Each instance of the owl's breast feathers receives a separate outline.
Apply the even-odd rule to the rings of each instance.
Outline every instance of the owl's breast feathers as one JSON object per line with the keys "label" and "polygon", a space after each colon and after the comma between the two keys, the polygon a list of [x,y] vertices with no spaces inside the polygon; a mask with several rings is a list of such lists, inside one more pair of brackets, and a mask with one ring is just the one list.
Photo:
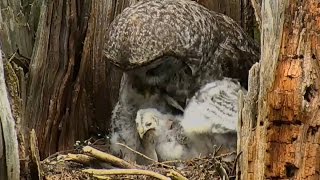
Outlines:
{"label": "owl's breast feathers", "polygon": [[208,66],[212,70],[225,76],[224,68],[227,72],[226,76],[237,76],[237,71],[248,71],[252,64],[259,60],[259,47],[251,38],[246,35],[239,25],[230,18],[224,15],[209,10],[193,1],[179,0],[153,0],[155,1],[139,2],[132,6],[125,9],[111,24],[108,30],[105,41],[104,54],[109,61],[126,71],[161,61],[163,56],[173,56],[185,62],[194,73],[200,70],[202,71],[204,66]]}

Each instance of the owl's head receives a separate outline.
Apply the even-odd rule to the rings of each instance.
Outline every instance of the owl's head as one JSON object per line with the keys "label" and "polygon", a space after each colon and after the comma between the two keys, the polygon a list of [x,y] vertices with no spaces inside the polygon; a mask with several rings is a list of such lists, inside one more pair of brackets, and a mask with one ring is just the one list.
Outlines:
{"label": "owl's head", "polygon": [[154,109],[150,108],[148,109],[141,109],[137,112],[136,119],[135,119],[138,132],[141,139],[143,139],[144,136],[147,132],[152,130],[156,130],[159,125],[159,115],[160,115],[158,111]]}
{"label": "owl's head", "polygon": [[156,136],[160,135],[171,129],[173,124],[176,119],[176,117],[168,114],[164,114],[153,108],[149,108],[145,109],[141,109],[137,112],[136,119],[135,119],[138,132],[141,139],[143,139],[147,132],[152,131],[154,131]]}
{"label": "owl's head", "polygon": [[149,64],[138,68],[127,71],[128,74],[136,77],[142,82],[143,82],[148,85],[154,86],[163,85],[167,83],[175,74],[180,72],[183,71],[185,72],[189,70],[189,74],[191,75],[191,72],[187,65],[180,58],[173,56],[163,56],[161,57],[156,59],[156,60]]}

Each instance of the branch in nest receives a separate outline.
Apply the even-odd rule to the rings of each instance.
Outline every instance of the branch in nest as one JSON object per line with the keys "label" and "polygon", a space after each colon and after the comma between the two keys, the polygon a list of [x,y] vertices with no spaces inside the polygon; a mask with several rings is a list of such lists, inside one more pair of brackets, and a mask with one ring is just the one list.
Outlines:
{"label": "branch in nest", "polygon": [[215,167],[218,173],[221,178],[221,179],[225,180],[229,180],[229,177],[226,171],[220,162],[215,158],[214,157],[214,161]]}
{"label": "branch in nest", "polygon": [[90,165],[93,161],[97,161],[97,159],[93,157],[87,156],[89,155],[79,154],[74,154],[68,153],[65,159],[67,161],[72,161],[82,164],[86,165]]}
{"label": "branch in nest", "polygon": [[162,165],[163,167],[170,168],[175,168],[174,166],[170,166],[154,160],[154,159],[151,158],[139,152],[134,150],[128,146],[124,144],[120,143],[115,143],[118,145],[122,146],[135,153],[151,161],[155,164]]}
{"label": "branch in nest", "polygon": [[92,176],[100,180],[111,180],[111,178],[105,176],[99,175],[94,175]]}
{"label": "branch in nest", "polygon": [[158,173],[152,171],[136,169],[120,169],[106,170],[98,169],[84,169],[86,170],[82,170],[82,172],[89,173],[95,175],[143,175],[150,176],[156,178],[160,180],[169,180],[171,179],[167,177]]}
{"label": "branch in nest", "polygon": [[173,170],[170,170],[168,174],[166,175],[169,177],[170,177],[175,180],[189,180],[187,178],[183,176],[179,173]]}
{"label": "branch in nest", "polygon": [[85,146],[83,149],[83,150],[85,153],[89,153],[92,156],[98,159],[111,164],[118,167],[123,168],[127,168],[131,169],[136,167],[135,166],[119,158],[104,152],[100,151],[89,146]]}

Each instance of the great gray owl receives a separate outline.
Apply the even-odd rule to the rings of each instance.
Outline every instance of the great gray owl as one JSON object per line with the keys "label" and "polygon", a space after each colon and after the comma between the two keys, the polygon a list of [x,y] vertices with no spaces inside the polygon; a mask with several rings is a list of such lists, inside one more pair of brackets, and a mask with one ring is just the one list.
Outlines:
{"label": "great gray owl", "polygon": [[141,109],[137,112],[136,121],[138,133],[143,143],[143,147],[142,152],[157,160],[191,159],[202,155],[206,155],[213,152],[213,147],[222,145],[229,150],[236,150],[237,134],[236,130],[237,118],[237,100],[238,91],[242,88],[239,84],[233,80],[228,78],[209,83],[199,90],[189,102],[182,116],[178,115],[164,114],[153,108]]}
{"label": "great gray owl", "polygon": [[[247,83],[248,70],[259,58],[259,47],[250,37],[246,35],[239,25],[227,16],[209,10],[193,1],[185,0],[152,0],[140,2],[125,9],[111,24],[106,35],[104,53],[106,59],[126,72],[124,76],[125,84],[120,93],[120,99],[113,113],[111,124],[112,142],[122,142],[137,150],[141,145],[137,134],[134,121],[137,110],[146,104],[167,109],[171,111],[177,107],[185,108],[187,101],[202,87],[207,83],[227,77],[237,79],[245,87]],[[158,92],[172,100],[175,103],[150,100],[145,94],[157,94]],[[135,161],[135,154],[115,146],[111,146],[115,153],[122,152],[126,159]],[[166,104],[165,106],[159,105],[158,102]],[[123,126],[127,128],[118,128]]]}

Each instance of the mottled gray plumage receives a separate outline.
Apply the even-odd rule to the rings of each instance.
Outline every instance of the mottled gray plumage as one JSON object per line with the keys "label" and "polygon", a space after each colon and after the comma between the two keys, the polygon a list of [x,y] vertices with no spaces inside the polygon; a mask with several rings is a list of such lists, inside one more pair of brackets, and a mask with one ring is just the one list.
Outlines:
{"label": "mottled gray plumage", "polygon": [[[224,15],[209,10],[193,1],[185,0],[153,0],[138,3],[124,10],[111,24],[106,35],[104,53],[108,60],[122,69],[126,71],[127,81],[126,87],[131,88],[133,92],[125,95],[120,91],[120,97],[130,99],[131,101],[120,99],[118,105],[114,111],[114,115],[112,119],[112,132],[115,142],[119,139],[137,149],[141,146],[137,136],[127,138],[123,137],[118,137],[127,134],[127,129],[135,129],[134,117],[138,109],[150,99],[146,98],[141,100],[140,96],[147,92],[163,94],[173,99],[178,103],[165,102],[165,106],[160,106],[167,109],[180,107],[185,108],[186,101],[192,97],[194,93],[207,83],[227,77],[238,79],[243,86],[246,86],[249,68],[259,59],[259,49],[257,44],[249,37],[244,32],[232,19]],[[147,102],[153,106],[159,106],[157,101]],[[129,128],[118,128],[118,123]],[[119,149],[114,151],[119,153]],[[121,109],[128,109],[124,111]],[[134,158],[128,158],[134,160]]]}
{"label": "mottled gray plumage", "polygon": [[[249,37],[244,32],[239,25],[230,18],[224,15],[209,10],[193,1],[185,0],[152,0],[154,1],[141,2],[125,9],[112,23],[107,34],[104,52],[107,59],[126,71],[138,67],[150,65],[140,71],[146,71],[157,66],[167,60],[169,63],[166,67],[163,63],[159,68],[163,70],[170,71],[171,67],[178,67],[174,72],[163,74],[160,70],[158,74],[163,76],[177,72],[183,66],[187,65],[193,78],[195,84],[201,84],[200,87],[213,79],[224,77],[240,78],[240,82],[245,84],[247,80],[248,71],[252,64],[258,61],[259,55],[259,49],[257,44]],[[173,85],[175,89],[186,86],[183,82],[176,85],[177,81],[171,78],[170,85]],[[188,87],[181,89],[192,89],[189,85]],[[147,77],[148,72],[143,72]]]}

